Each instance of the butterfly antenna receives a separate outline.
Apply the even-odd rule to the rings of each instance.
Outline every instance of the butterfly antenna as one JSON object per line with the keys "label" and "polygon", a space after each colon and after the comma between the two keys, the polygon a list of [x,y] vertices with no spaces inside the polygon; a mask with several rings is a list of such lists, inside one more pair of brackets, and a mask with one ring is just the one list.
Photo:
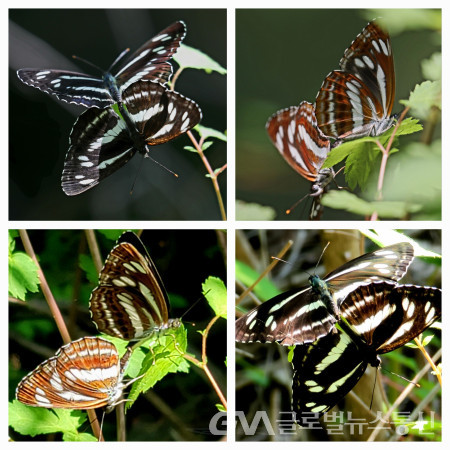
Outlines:
{"label": "butterfly antenna", "polygon": [[318,266],[321,261],[326,250],[330,244],[330,242],[328,242],[322,251],[322,252],[317,262],[315,267],[314,272],[316,272]]}
{"label": "butterfly antenna", "polygon": [[92,63],[89,61],[75,55],[72,55],[72,58],[76,60],[78,60],[84,63],[89,66],[90,66],[99,71],[103,74],[104,72],[104,70],[98,66],[93,63]]}
{"label": "butterfly antenna", "polygon": [[373,401],[374,397],[375,388],[377,379],[378,370],[375,371],[375,376],[373,386],[371,398],[369,409],[372,410]]}
{"label": "butterfly antenna", "polygon": [[200,297],[181,315],[180,319],[182,318],[191,310],[196,306],[210,290],[208,290],[203,296],[203,297]]}
{"label": "butterfly antenna", "polygon": [[383,369],[382,370],[392,375],[394,375],[402,379],[407,382],[416,386],[416,387],[420,387],[420,384],[416,383],[413,381],[407,378],[402,376],[402,375],[392,372],[391,372],[386,369],[381,368]]}
{"label": "butterfly antenna", "polygon": [[119,55],[113,62],[110,66],[108,70],[109,74],[111,72],[115,65],[116,66],[130,50],[130,48],[127,48],[123,50]]}
{"label": "butterfly antenna", "polygon": [[147,152],[144,157],[149,159],[167,171],[173,175],[178,178],[179,177],[178,174],[169,169],[161,163],[152,158]]}
{"label": "butterfly antenna", "polygon": [[308,193],[296,202],[288,209],[287,209],[285,213],[288,215],[306,198],[311,194]]}
{"label": "butterfly antenna", "polygon": [[[169,169],[167,167],[155,160],[147,154],[144,157],[149,159],[172,174],[176,177],[178,178],[178,174],[177,174]],[[142,161],[141,164],[140,164],[134,180],[132,186],[130,190],[130,195],[132,195],[134,190],[134,187],[140,172],[142,168]]]}

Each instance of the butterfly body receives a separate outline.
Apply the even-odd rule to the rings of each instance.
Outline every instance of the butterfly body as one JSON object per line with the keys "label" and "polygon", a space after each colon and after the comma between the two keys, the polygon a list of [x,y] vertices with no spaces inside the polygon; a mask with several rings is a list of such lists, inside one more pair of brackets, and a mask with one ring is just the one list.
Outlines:
{"label": "butterfly body", "polygon": [[104,108],[122,102],[122,93],[131,85],[137,81],[143,80],[155,81],[166,85],[172,74],[172,67],[169,61],[178,49],[186,33],[186,26],[181,20],[169,26],[144,44],[132,54],[114,62],[113,66],[118,66],[118,72],[114,75],[108,71],[103,74],[101,78],[81,73],[49,69],[19,69],[17,75],[22,82],[49,94],[53,94],[59,99],[66,102],[89,107]]}
{"label": "butterfly body", "polygon": [[122,97],[124,103],[119,106],[120,116],[111,108],[99,110],[91,108],[81,114],[75,123],[70,136],[70,145],[66,158],[61,182],[63,191],[70,196],[79,194],[93,187],[124,165],[138,152],[146,156],[149,151],[148,146],[163,144],[186,132],[200,122],[202,114],[197,104],[193,101],[176,92],[168,90],[159,83],[148,81],[138,81],[125,90]]}
{"label": "butterfly body", "polygon": [[110,410],[121,397],[124,385],[122,381],[130,354],[130,349],[120,360],[116,347],[107,340],[97,337],[85,337],[61,347],[55,355],[42,363],[32,372],[22,379],[16,390],[16,398],[21,402],[30,406],[49,408],[82,409],[92,409],[106,406]]}

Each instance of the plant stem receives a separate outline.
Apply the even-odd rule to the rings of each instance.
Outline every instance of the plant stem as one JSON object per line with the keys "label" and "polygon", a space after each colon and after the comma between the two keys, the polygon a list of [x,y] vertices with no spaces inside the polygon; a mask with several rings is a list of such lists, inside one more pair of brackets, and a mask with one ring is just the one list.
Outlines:
{"label": "plant stem", "polygon": [[[25,249],[27,253],[37,266],[41,289],[49,307],[56,324],[65,344],[67,344],[72,341],[61,313],[41,268],[26,230],[18,230]],[[94,410],[87,410],[89,421],[94,434],[100,442],[104,440],[96,414]]]}
{"label": "plant stem", "polygon": [[223,172],[227,166],[226,163],[216,174],[211,166],[202,149],[200,144],[196,140],[191,131],[188,131],[187,134],[197,151],[202,161],[205,166],[212,181],[213,185],[219,205],[222,220],[226,221],[226,213],[217,178],[219,174]]}

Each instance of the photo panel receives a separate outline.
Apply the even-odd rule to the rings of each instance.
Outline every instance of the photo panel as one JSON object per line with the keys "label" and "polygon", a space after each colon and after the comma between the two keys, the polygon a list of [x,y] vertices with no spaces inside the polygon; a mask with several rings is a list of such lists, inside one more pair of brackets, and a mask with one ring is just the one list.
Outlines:
{"label": "photo panel", "polygon": [[226,79],[227,26],[226,9],[10,9],[9,14],[9,77],[10,85],[9,108],[10,155],[9,160],[9,219],[14,220],[222,220],[226,217],[226,127],[227,102]]}
{"label": "photo panel", "polygon": [[287,441],[370,441],[374,440],[441,441],[441,230],[379,230],[362,233],[358,230],[258,230],[236,231],[236,416],[237,420],[236,439],[242,441],[282,440]]}
{"label": "photo panel", "polygon": [[441,220],[441,174],[441,9],[237,9],[236,14],[236,179],[237,219],[246,220]]}
{"label": "photo panel", "polygon": [[224,438],[227,429],[222,425],[211,428],[226,407],[226,273],[224,261],[226,238],[222,231],[208,230],[20,230],[9,230],[10,269],[9,275],[9,432],[13,441],[98,441],[216,441]]}

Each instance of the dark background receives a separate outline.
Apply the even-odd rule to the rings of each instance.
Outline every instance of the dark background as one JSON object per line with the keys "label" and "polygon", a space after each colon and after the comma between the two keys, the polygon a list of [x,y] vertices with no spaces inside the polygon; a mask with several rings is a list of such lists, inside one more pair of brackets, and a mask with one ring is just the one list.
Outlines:
{"label": "dark background", "polygon": [[[274,208],[277,214],[276,220],[306,220],[311,203],[309,198],[290,215],[286,215],[285,210],[310,191],[311,183],[303,178],[287,164],[267,136],[265,125],[269,117],[280,109],[298,105],[304,100],[313,103],[322,82],[329,72],[339,68],[339,62],[345,51],[370,20],[379,17],[387,18],[396,17],[403,27],[406,22],[411,29],[397,34],[394,26],[389,26],[394,56],[396,75],[396,92],[393,113],[400,113],[404,107],[398,103],[400,99],[407,99],[416,84],[423,81],[420,64],[423,59],[440,50],[440,39],[434,31],[415,29],[414,21],[405,19],[408,10],[388,10],[384,11],[344,9],[271,9],[249,10],[241,9],[236,13],[236,197],[247,202],[254,202]],[[342,211],[326,208],[322,219],[335,220],[355,219],[355,216]],[[345,186],[343,176],[339,175],[337,179],[339,185]],[[409,138],[419,140],[420,134],[416,133]],[[410,137],[402,137],[403,142]],[[337,188],[332,184],[331,189]]]}
{"label": "dark background", "polygon": [[[72,60],[74,54],[91,62],[106,70],[122,50],[128,47],[133,51],[173,22],[183,20],[188,28],[184,43],[205,53],[226,68],[226,11],[194,9],[184,10],[129,10],[38,9],[34,10],[10,10],[9,36],[10,40],[9,55],[10,78],[9,113],[10,148],[9,163],[9,218],[13,220],[88,220],[93,219],[220,220],[219,210],[210,179],[205,178],[206,170],[197,154],[182,150],[185,145],[192,145],[190,139],[184,135],[169,143],[151,148],[151,156],[178,174],[178,178],[138,155],[123,167],[89,191],[74,197],[65,196],[60,185],[63,164],[69,145],[69,134],[77,117],[85,108],[60,101],[55,97],[21,83],[15,74],[18,68],[43,68],[72,70],[99,75],[93,68]],[[224,132],[226,128],[226,76],[187,68],[176,83],[176,90],[199,104],[203,113],[202,125]],[[214,170],[226,163],[226,143],[216,140],[214,144],[206,153]],[[222,193],[226,202],[226,172],[220,178]],[[133,196],[128,194],[137,175]]]}
{"label": "dark background", "polygon": [[[217,238],[216,232],[211,230],[178,230],[174,231],[144,230],[141,238],[158,270],[171,300],[171,318],[182,318],[188,337],[188,352],[201,359],[201,335],[197,332],[204,329],[215,314],[202,295],[202,283],[210,276],[215,276],[227,282],[223,256]],[[217,411],[216,404],[219,400],[203,372],[191,364],[189,373],[169,374],[152,388],[152,392],[167,404],[172,413],[168,417],[142,395],[126,414],[127,439],[133,441],[187,440],[183,431],[189,432],[192,440],[217,440],[221,436],[212,436],[208,430],[209,421]],[[47,231],[29,231],[29,236],[44,273],[73,340],[86,336],[99,335],[89,315],[88,302],[92,289],[98,284],[87,281],[84,271],[79,270],[79,255],[90,255],[82,230],[51,230]],[[41,291],[34,294],[28,293],[26,302],[10,302],[9,321],[9,400],[13,400],[15,389],[21,378],[50,356],[54,355],[63,343]],[[207,342],[208,367],[226,396],[226,320],[220,319],[212,326]],[[103,430],[106,440],[115,440],[115,413],[105,415]],[[100,233],[96,232],[103,261],[114,246],[115,240],[107,239]],[[38,435],[34,440],[60,439],[56,436]],[[25,440],[31,438],[12,432],[13,440]],[[16,250],[22,250],[21,239],[16,237]],[[174,426],[173,417],[180,419],[181,426]],[[198,301],[188,313],[186,309]],[[90,432],[90,428],[86,423],[86,429],[81,431]]]}

